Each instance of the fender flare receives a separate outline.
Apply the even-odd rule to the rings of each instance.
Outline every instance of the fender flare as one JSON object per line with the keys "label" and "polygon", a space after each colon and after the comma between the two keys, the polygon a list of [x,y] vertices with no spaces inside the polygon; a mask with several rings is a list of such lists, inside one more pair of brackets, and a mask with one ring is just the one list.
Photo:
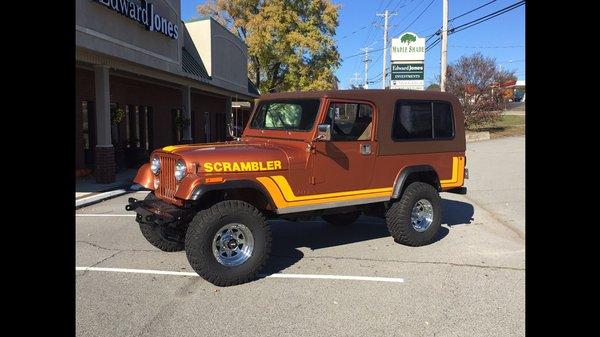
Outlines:
{"label": "fender flare", "polygon": [[409,166],[405,167],[400,171],[395,180],[394,184],[391,198],[394,199],[400,198],[402,192],[407,179],[412,173],[417,173],[422,172],[433,173],[435,176],[435,187],[439,192],[441,188],[439,180],[439,176],[433,167],[429,165],[416,165],[414,166]]}
{"label": "fender flare", "polygon": [[208,192],[215,191],[224,190],[239,189],[243,188],[256,190],[264,196],[272,207],[276,210],[275,204],[272,199],[270,195],[258,182],[244,179],[245,180],[236,180],[226,181],[222,183],[214,184],[201,184],[194,188],[191,194],[190,200],[197,200],[201,197]]}

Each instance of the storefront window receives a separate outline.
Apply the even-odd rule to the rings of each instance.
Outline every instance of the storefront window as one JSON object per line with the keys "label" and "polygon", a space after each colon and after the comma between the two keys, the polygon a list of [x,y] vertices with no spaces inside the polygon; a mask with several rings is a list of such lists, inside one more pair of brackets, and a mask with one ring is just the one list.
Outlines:
{"label": "storefront window", "polygon": [[180,143],[182,138],[182,128],[181,124],[182,114],[182,110],[180,109],[172,109],[171,111],[172,115],[173,135],[175,143]]}
{"label": "storefront window", "polygon": [[84,144],[84,149],[89,151],[90,147],[90,141],[89,124],[88,103],[87,101],[82,101],[81,103],[82,119],[82,125]]}
{"label": "storefront window", "polygon": [[127,124],[127,146],[131,148],[140,148],[140,125],[139,127],[140,120],[139,115],[140,107],[135,105],[131,105],[126,107],[128,107],[128,111],[126,111],[127,119],[126,126]]}

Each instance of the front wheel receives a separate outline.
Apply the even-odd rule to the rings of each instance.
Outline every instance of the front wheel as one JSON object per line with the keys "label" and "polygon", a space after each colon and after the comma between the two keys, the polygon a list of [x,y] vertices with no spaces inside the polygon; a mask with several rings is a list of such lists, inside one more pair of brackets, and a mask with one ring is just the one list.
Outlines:
{"label": "front wheel", "polygon": [[[169,224],[164,224],[160,225],[153,223],[147,223],[140,220],[136,220],[139,224],[140,231],[146,240],[155,247],[166,252],[175,252],[184,250],[185,228],[172,226]],[[155,200],[157,199],[153,193],[149,193],[144,200]]]}
{"label": "front wheel", "polygon": [[218,203],[209,208],[198,213],[190,223],[186,234],[185,245],[186,254],[191,267],[204,279],[218,286],[229,286],[248,282],[258,277],[258,274],[267,262],[271,246],[271,234],[263,214],[251,204],[236,200],[227,200]]}
{"label": "front wheel", "polygon": [[431,185],[421,182],[413,182],[405,190],[401,198],[393,203],[386,213],[386,222],[390,233],[396,242],[410,246],[422,246],[431,243],[435,238],[441,226],[442,212],[441,199],[437,190]]}

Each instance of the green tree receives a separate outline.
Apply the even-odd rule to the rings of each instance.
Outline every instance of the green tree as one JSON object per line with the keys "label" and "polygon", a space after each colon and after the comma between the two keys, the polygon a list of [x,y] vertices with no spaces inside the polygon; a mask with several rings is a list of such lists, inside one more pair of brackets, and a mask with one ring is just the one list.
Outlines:
{"label": "green tree", "polygon": [[248,67],[249,76],[262,92],[309,90],[330,90],[337,81],[334,72],[340,63],[340,56],[333,38],[338,24],[338,5],[334,5],[330,0],[208,0],[205,4],[197,6],[199,14],[211,16],[243,40],[248,47],[249,60]]}

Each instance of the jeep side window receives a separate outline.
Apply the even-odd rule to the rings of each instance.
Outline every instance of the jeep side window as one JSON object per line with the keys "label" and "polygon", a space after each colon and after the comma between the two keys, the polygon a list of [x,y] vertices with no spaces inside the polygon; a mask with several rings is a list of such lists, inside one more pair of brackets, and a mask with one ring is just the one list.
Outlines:
{"label": "jeep side window", "polygon": [[338,141],[371,140],[372,120],[372,109],[370,105],[362,103],[330,103],[327,116],[325,123],[332,124],[332,133],[331,140]]}
{"label": "jeep side window", "polygon": [[415,101],[398,101],[396,106],[392,131],[392,139],[397,140],[439,139],[452,138],[454,135],[452,110],[450,104],[443,102]]}

